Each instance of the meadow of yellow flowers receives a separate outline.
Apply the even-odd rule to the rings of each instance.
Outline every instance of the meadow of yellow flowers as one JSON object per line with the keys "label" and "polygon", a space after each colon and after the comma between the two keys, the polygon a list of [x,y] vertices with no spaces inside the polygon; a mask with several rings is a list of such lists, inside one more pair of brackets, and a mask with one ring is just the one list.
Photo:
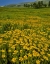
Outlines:
{"label": "meadow of yellow flowers", "polygon": [[11,20],[7,19],[5,22],[5,19],[3,23],[2,21],[4,20],[0,20],[0,24],[2,22],[3,25],[0,25],[0,64],[50,64],[50,22],[46,22],[49,21],[45,19],[37,16],[29,16],[29,20],[28,18],[25,22],[24,19],[20,20]]}

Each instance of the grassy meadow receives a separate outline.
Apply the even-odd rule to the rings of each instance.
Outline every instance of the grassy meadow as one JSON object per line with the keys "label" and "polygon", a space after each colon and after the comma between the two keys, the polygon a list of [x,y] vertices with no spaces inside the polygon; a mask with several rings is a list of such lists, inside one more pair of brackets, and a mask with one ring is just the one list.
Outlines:
{"label": "grassy meadow", "polygon": [[32,9],[34,8],[12,8],[0,7],[0,64],[50,64],[50,8]]}

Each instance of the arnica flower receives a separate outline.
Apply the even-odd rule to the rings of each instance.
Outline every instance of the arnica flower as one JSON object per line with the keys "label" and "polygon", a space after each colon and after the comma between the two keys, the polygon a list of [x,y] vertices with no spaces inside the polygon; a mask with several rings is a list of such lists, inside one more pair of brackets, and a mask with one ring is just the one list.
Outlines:
{"label": "arnica flower", "polygon": [[2,54],[2,58],[5,58],[6,57],[5,54]]}
{"label": "arnica flower", "polygon": [[40,60],[36,60],[36,64],[40,64]]}
{"label": "arnica flower", "polygon": [[50,38],[50,34],[48,37]]}
{"label": "arnica flower", "polygon": [[24,57],[24,60],[27,60],[28,58],[26,54]]}
{"label": "arnica flower", "polygon": [[18,53],[18,51],[16,50],[14,50],[14,53]]}
{"label": "arnica flower", "polygon": [[34,57],[39,56],[40,56],[40,54],[34,50],[33,52],[33,56],[36,56]]}
{"label": "arnica flower", "polygon": [[11,62],[12,61],[14,64],[16,62],[16,58],[12,58]]}
{"label": "arnica flower", "polygon": [[39,49],[40,48],[44,46],[42,44],[38,44]]}
{"label": "arnica flower", "polygon": [[20,53],[22,53],[22,50],[20,50]]}
{"label": "arnica flower", "polygon": [[13,40],[11,38],[10,43],[11,44],[13,44]]}
{"label": "arnica flower", "polygon": [[43,54],[43,58],[48,61],[48,57],[44,55]]}
{"label": "arnica flower", "polygon": [[19,57],[19,61],[23,61],[23,58],[21,57]]}
{"label": "arnica flower", "polygon": [[27,40],[28,39],[24,38],[24,41],[27,42]]}
{"label": "arnica flower", "polygon": [[23,49],[27,49],[27,46],[25,45],[24,44]]}
{"label": "arnica flower", "polygon": [[15,41],[16,41],[16,38],[12,39]]}
{"label": "arnica flower", "polygon": [[43,50],[47,51],[47,47],[44,47]]}
{"label": "arnica flower", "polygon": [[15,49],[15,46],[14,45],[10,48]]}
{"label": "arnica flower", "polygon": [[12,43],[7,44],[10,46],[8,47],[12,47]]}
{"label": "arnica flower", "polygon": [[29,50],[30,48],[30,50],[33,49],[34,46],[30,46]]}
{"label": "arnica flower", "polygon": [[41,38],[42,41],[46,41],[46,38],[44,37]]}
{"label": "arnica flower", "polygon": [[2,49],[1,52],[5,52],[6,51]]}
{"label": "arnica flower", "polygon": [[41,53],[41,55],[45,54],[45,52],[43,51],[39,53]]}
{"label": "arnica flower", "polygon": [[18,39],[21,41],[24,39],[20,38]]}
{"label": "arnica flower", "polygon": [[20,45],[23,46],[24,46],[24,43],[21,42]]}
{"label": "arnica flower", "polygon": [[32,54],[28,53],[28,57],[32,57]]}
{"label": "arnica flower", "polygon": [[10,48],[8,51],[8,52],[12,52]]}
{"label": "arnica flower", "polygon": [[46,54],[49,56],[50,58],[50,54]]}
{"label": "arnica flower", "polygon": [[28,46],[26,49],[29,50],[30,50]]}

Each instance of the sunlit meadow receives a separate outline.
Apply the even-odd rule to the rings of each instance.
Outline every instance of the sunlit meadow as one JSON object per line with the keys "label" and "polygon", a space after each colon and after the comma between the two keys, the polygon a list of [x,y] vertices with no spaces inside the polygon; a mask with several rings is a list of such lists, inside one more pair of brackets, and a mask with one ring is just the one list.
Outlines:
{"label": "sunlit meadow", "polygon": [[29,8],[0,8],[0,64],[50,64],[50,8],[37,9]]}

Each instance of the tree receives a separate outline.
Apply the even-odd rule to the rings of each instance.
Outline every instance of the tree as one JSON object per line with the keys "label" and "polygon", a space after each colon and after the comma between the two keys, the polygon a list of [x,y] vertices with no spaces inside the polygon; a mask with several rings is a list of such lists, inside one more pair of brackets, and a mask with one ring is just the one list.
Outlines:
{"label": "tree", "polygon": [[30,6],[30,4],[27,4],[28,9]]}
{"label": "tree", "polygon": [[27,7],[27,4],[24,4],[24,7]]}
{"label": "tree", "polygon": [[43,5],[43,1],[41,1],[41,5]]}
{"label": "tree", "polygon": [[25,7],[26,7],[25,3],[24,6]]}
{"label": "tree", "polygon": [[34,2],[33,7],[38,9],[39,7],[37,3],[35,3]]}
{"label": "tree", "polygon": [[29,5],[32,7],[33,7],[33,4]]}
{"label": "tree", "polygon": [[30,5],[28,4],[24,4],[24,7],[30,7]]}
{"label": "tree", "polygon": [[41,8],[42,6],[42,1],[38,1],[38,7]]}
{"label": "tree", "polygon": [[33,7],[36,8],[36,3],[33,3]]}
{"label": "tree", "polygon": [[50,0],[48,6],[50,7]]}
{"label": "tree", "polygon": [[44,7],[47,7],[47,4],[43,4]]}

